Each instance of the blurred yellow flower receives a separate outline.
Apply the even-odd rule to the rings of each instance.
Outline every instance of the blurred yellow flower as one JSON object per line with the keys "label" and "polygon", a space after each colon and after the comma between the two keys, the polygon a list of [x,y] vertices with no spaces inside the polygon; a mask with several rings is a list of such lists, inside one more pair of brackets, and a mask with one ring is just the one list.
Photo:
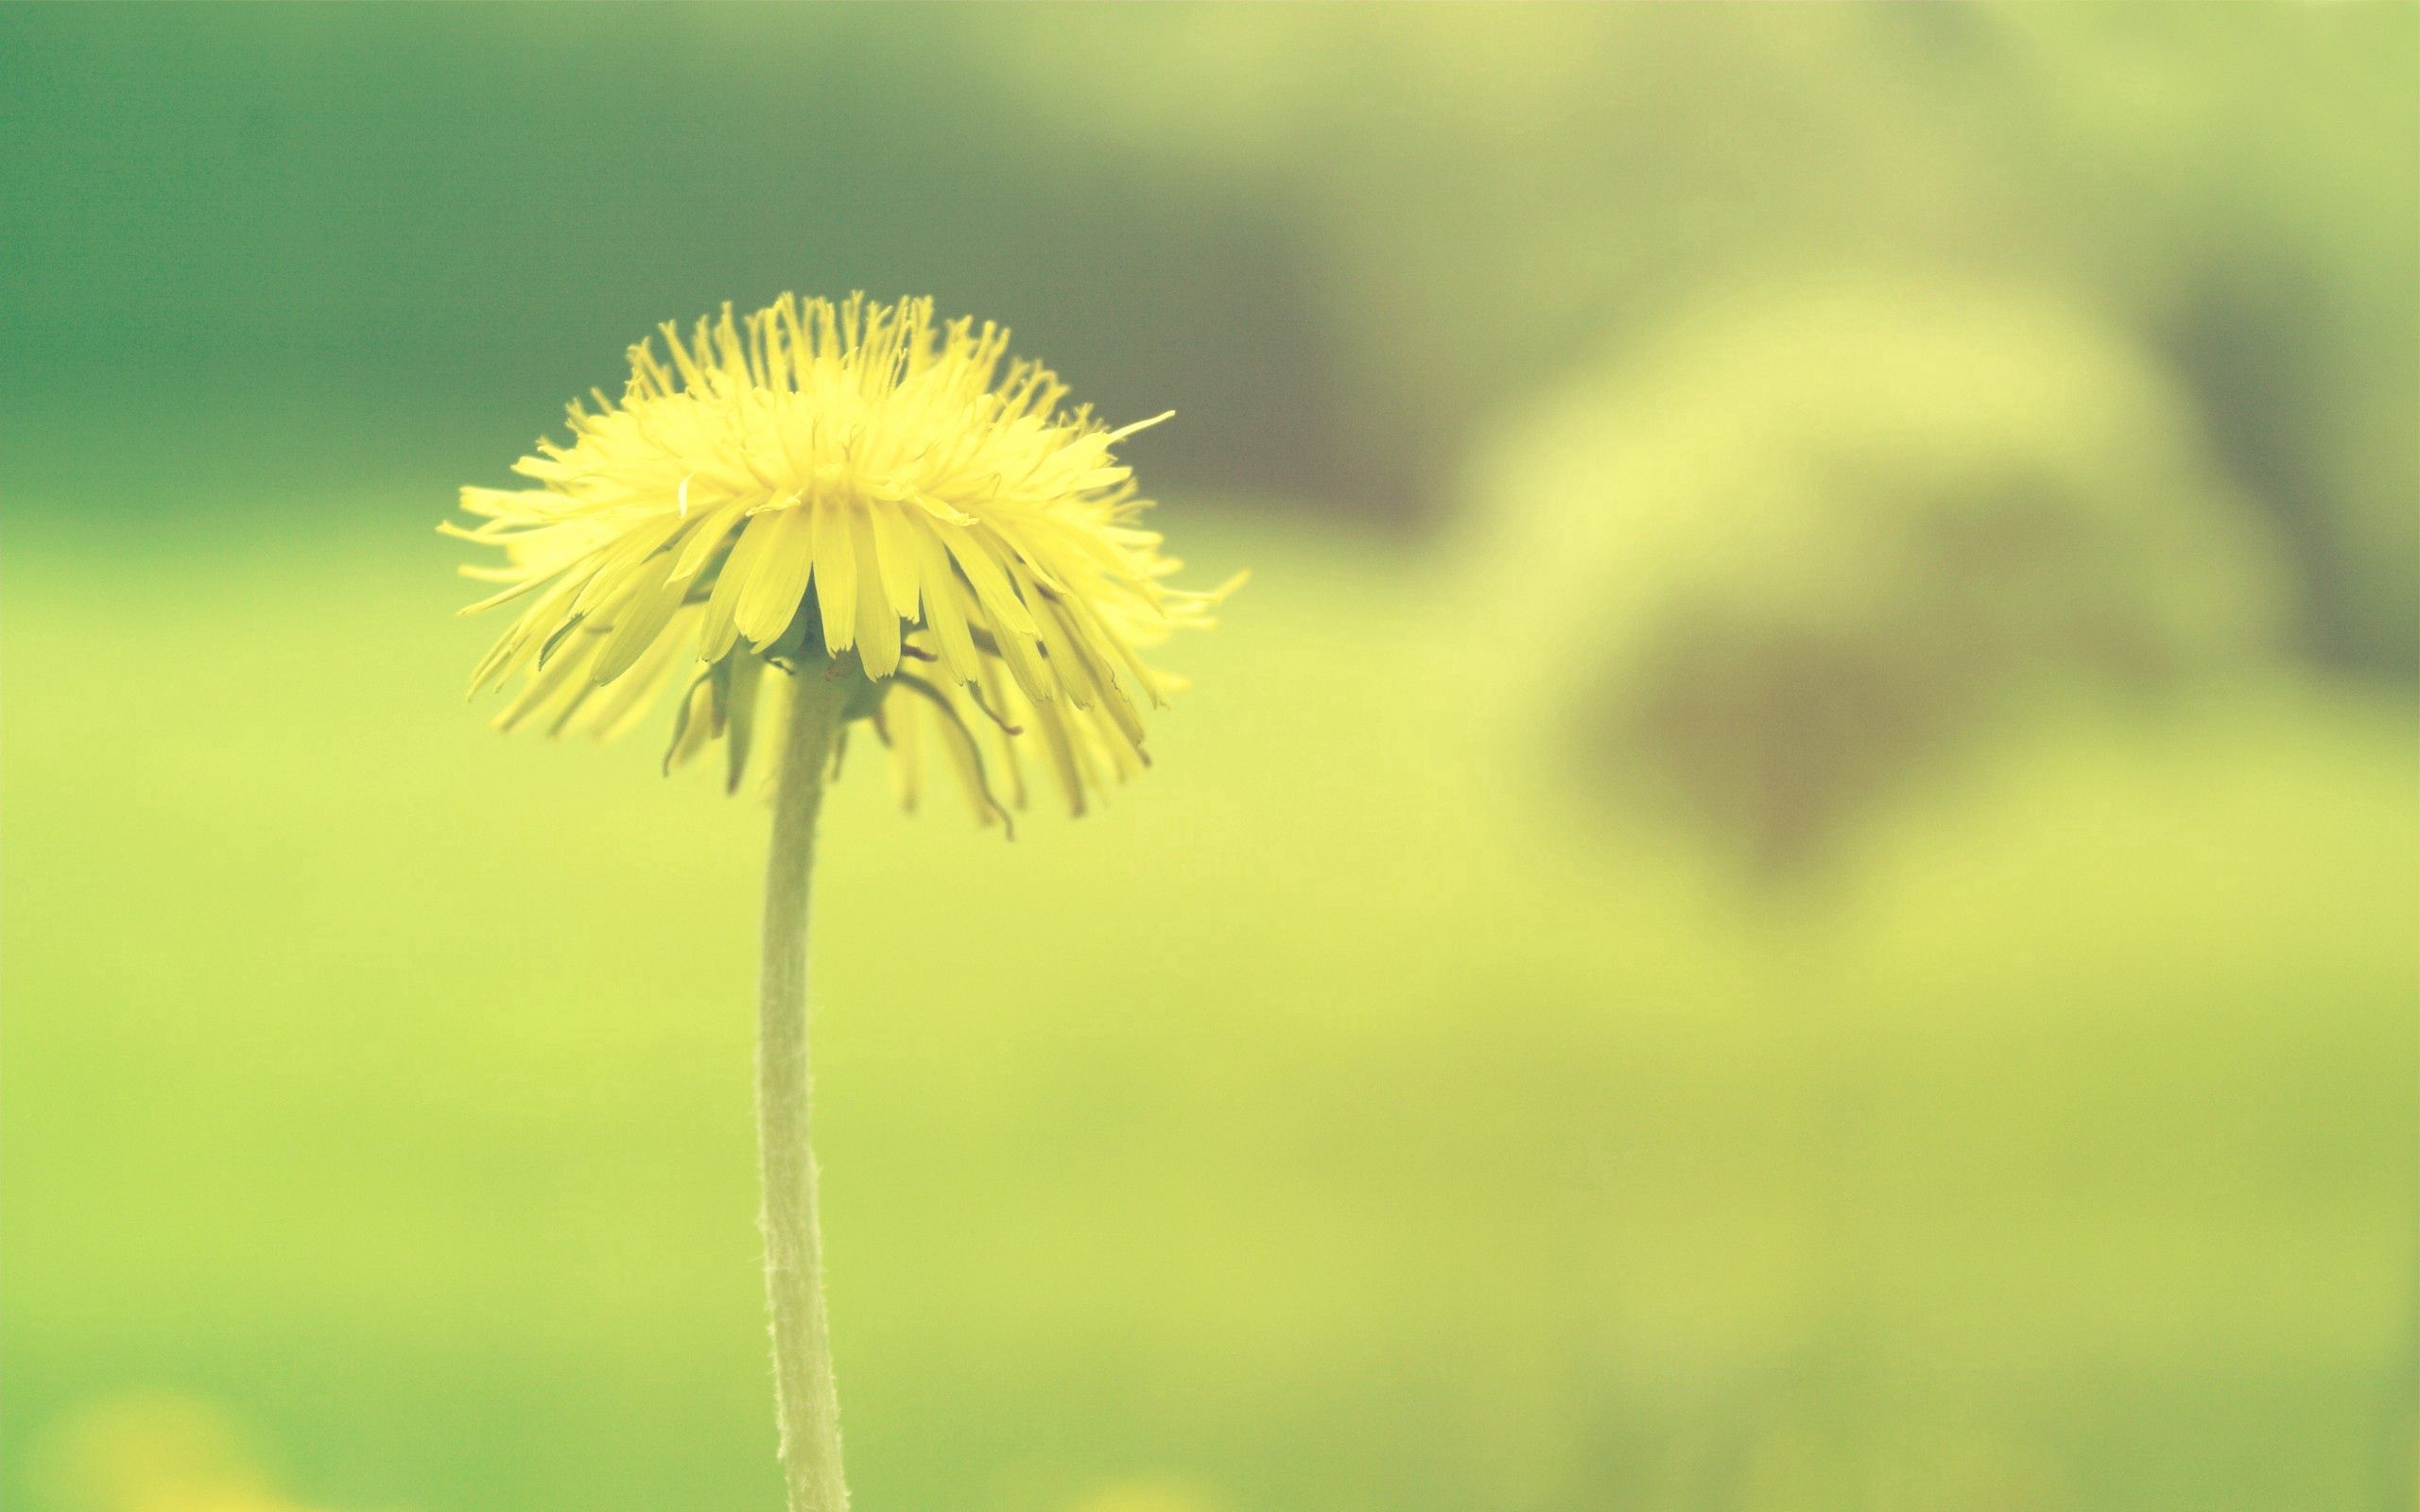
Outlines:
{"label": "blurred yellow flower", "polygon": [[[537,594],[475,670],[474,693],[524,679],[496,724],[617,736],[640,720],[675,679],[686,678],[666,766],[724,739],[735,787],[747,763],[765,669],[864,679],[846,717],[870,717],[889,747],[903,802],[915,804],[928,744],[937,746],[985,823],[1025,801],[1019,737],[1035,740],[1070,810],[1146,765],[1138,703],[1161,704],[1182,683],[1140,656],[1179,626],[1204,627],[1219,593],[1176,591],[1164,581],[1180,566],[1135,520],[1148,506],[1113,448],[1152,420],[1112,429],[1064,403],[1066,387],[1044,366],[1007,358],[1007,331],[964,319],[937,323],[930,300],[832,301],[788,296],[738,322],[732,312],[630,349],[631,375],[620,399],[571,405],[569,446],[544,440],[514,467],[534,488],[464,488],[460,503],[480,523],[447,532],[504,550],[505,562],[462,569],[503,589],[465,613]],[[1004,783],[994,789],[977,729],[985,728]]]}
{"label": "blurred yellow flower", "polygon": [[1150,1479],[1114,1483],[1098,1488],[1078,1500],[1072,1512],[1219,1512],[1220,1502],[1201,1487],[1171,1479]]}
{"label": "blurred yellow flower", "polygon": [[134,1395],[112,1399],[83,1411],[53,1433],[36,1456],[43,1472],[38,1481],[59,1505],[81,1512],[304,1512],[302,1505],[280,1492],[260,1467],[251,1446],[225,1415],[207,1403],[178,1396]]}

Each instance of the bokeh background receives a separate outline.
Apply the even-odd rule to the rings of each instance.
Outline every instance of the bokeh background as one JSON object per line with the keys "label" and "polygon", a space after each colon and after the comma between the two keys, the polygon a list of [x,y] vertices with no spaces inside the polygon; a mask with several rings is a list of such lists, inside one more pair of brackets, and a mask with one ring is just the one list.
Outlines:
{"label": "bokeh background", "polygon": [[2420,555],[2420,11],[2407,4],[2108,8],[39,8],[0,9],[0,669],[6,676],[0,1502],[33,1512],[603,1512],[777,1505],[753,1223],[749,993],[762,815],[627,747],[562,749],[490,734],[458,688],[486,637],[433,523],[503,469],[657,321],[797,291],[912,293],[999,319],[1116,419],[1180,412],[1132,448],[1200,582],[1253,568],[1219,633],[1172,649],[1199,686],[1158,728],[1153,775],[1080,824],[1039,815],[1010,847],[945,810],[903,819],[863,765],[837,796],[820,885],[820,1129],[848,1445],[860,1505],[980,1512],[1526,1512],[1605,1508],[2325,1508],[2411,1504],[2415,1353],[2415,557]]}

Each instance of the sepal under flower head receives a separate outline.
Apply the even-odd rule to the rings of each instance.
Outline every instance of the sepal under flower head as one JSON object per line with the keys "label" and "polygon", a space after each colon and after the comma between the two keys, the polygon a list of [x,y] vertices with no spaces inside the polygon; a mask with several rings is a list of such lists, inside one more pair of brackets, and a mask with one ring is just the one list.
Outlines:
{"label": "sepal under flower head", "polygon": [[631,376],[621,397],[571,405],[569,444],[545,440],[514,466],[532,488],[462,490],[462,507],[479,521],[447,532],[503,549],[504,562],[462,569],[502,587],[465,613],[535,594],[474,674],[474,693],[521,680],[496,724],[616,737],[643,719],[668,687],[681,686],[667,767],[726,743],[728,783],[740,782],[770,689],[796,676],[861,677],[867,687],[850,705],[887,743],[902,799],[913,807],[932,760],[950,770],[986,822],[1027,800],[1024,757],[1037,749],[1070,809],[1147,765],[1139,704],[1161,705],[1183,682],[1141,658],[1176,627],[1209,626],[1209,609],[1235,585],[1201,593],[1167,585],[1179,565],[1136,521],[1148,505],[1113,449],[1153,420],[1113,429],[1064,403],[1065,387],[1040,364],[1008,359],[1006,330],[963,319],[936,323],[930,303],[784,299],[740,321],[731,312],[631,349]]}

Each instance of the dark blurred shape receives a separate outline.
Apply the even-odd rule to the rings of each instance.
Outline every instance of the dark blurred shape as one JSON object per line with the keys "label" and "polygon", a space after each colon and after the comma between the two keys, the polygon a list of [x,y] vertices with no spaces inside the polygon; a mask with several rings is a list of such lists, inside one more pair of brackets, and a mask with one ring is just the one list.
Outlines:
{"label": "dark blurred shape", "polygon": [[2335,668],[2408,678],[2420,669],[2420,9],[2381,3],[2308,6],[2008,9],[1997,13],[2017,89],[2003,110],[2022,125],[2014,145],[2058,167],[2066,262],[2108,291],[2176,365],[2219,457],[2275,527],[2298,580],[2290,625],[2296,650]]}
{"label": "dark blurred shape", "polygon": [[1498,572],[1486,580],[1497,604],[1523,595],[1514,612],[1564,739],[1577,741],[1608,793],[1661,792],[1763,873],[1792,874],[1823,857],[1858,818],[2029,695],[2087,681],[2135,698],[2250,656],[2271,641],[2274,593],[2260,531],[2207,458],[2187,409],[2123,333],[2052,296],[1989,285],[1856,278],[1726,296],[1679,321],[1651,351],[1565,390],[1497,445],[1485,481]]}
{"label": "dark blurred shape", "polygon": [[[1438,517],[1479,421],[1538,391],[1596,346],[1647,338],[1675,307],[1718,294],[1757,266],[1860,266],[1910,277],[2014,277],[2066,288],[2173,363],[2218,458],[2275,529],[2294,574],[2294,646],[2325,665],[2409,677],[2420,664],[2420,9],[2388,5],[2220,7],[1501,8],[1442,5],[1376,12],[1354,7],[1030,14],[1001,49],[1036,109],[1101,143],[1149,141],[1200,185],[1256,183],[1293,207],[1317,253],[1318,311],[1344,343],[1341,451],[1361,509],[1406,521]],[[1091,64],[1098,89],[1065,91],[1070,58]]]}

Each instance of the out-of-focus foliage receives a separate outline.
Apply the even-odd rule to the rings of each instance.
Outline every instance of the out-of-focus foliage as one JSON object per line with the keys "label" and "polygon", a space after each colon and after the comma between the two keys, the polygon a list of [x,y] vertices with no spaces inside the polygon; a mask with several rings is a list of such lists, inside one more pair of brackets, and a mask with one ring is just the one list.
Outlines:
{"label": "out-of-focus foliage", "polygon": [[2180,370],[2221,458],[2271,515],[2304,583],[2297,610],[2302,648],[2329,662],[2409,678],[2420,662],[2414,565],[2420,558],[2420,10],[2389,3],[2329,6],[2014,7],[1996,13],[2018,65],[2007,114],[2024,123],[2013,164],[2062,163],[2059,268],[2073,267],[2128,309]]}
{"label": "out-of-focus foliage", "polygon": [[[2131,669],[2135,691],[2217,643],[2270,641],[2338,665],[2410,672],[2420,647],[2412,563],[2420,555],[2420,90],[2378,55],[2420,47],[2411,17],[2378,7],[2325,19],[2294,9],[1742,8],[1418,8],[1383,16],[1316,5],[1271,15],[1205,7],[1174,19],[1063,14],[1013,29],[1003,71],[1068,129],[1169,154],[1195,181],[1284,196],[1314,233],[1320,302],[1345,335],[1347,415],[1370,487],[1469,516],[1557,586],[1554,606],[1525,605],[1533,578],[1509,569],[1485,591],[1561,632],[1531,687],[1593,712],[1592,747],[1646,760],[1737,848],[1772,866],[1806,859],[1878,798],[1921,777],[2019,678]],[[1837,423],[1866,476],[1806,455],[1758,485],[1803,496],[1755,498],[1709,472],[1662,505],[1510,479],[1473,451],[1541,409],[1565,417],[1540,449],[1609,458],[1675,408],[1698,408],[1694,445],[1731,467],[1806,452],[1807,432]],[[1824,316],[1773,297],[1774,270],[1830,269],[1868,289],[1841,374],[1789,322]],[[1956,493],[2011,496],[2042,492],[2030,568],[1976,527],[1961,545],[1931,526],[1875,529],[1870,517],[1977,515]],[[2027,290],[1988,333],[1956,309],[1963,286]],[[1549,709],[1494,708],[1513,729],[1574,722]],[[1098,89],[1055,88],[1069,56],[1092,64]],[[1623,408],[1581,414],[1619,374]],[[1635,763],[1598,770],[1600,789],[1633,782]],[[1822,412],[1770,396],[1795,384]]]}
{"label": "out-of-focus foliage", "polygon": [[1651,343],[1558,390],[1481,454],[1476,573],[1446,619],[1508,696],[1486,713],[1512,760],[1536,732],[1522,705],[1547,707],[1558,754],[1583,748],[1604,793],[1674,795],[1728,845],[1771,869],[1807,863],[1871,802],[2043,683],[2087,677],[2136,693],[2254,652],[2267,640],[2275,594],[2266,541],[2211,464],[2183,398],[2125,337],[2034,290],[1862,277],[1731,289],[1678,318]]}
{"label": "out-of-focus foliage", "polygon": [[[1280,195],[1311,231],[1318,310],[1346,335],[1351,420],[1361,463],[1406,491],[1393,507],[1435,512],[1475,432],[1495,412],[1616,337],[1653,325],[1674,302],[1789,246],[1836,263],[1865,255],[1903,262],[1980,256],[2022,232],[2023,209],[1979,191],[1973,129],[1948,107],[1960,85],[1939,68],[1934,24],[1840,9],[1760,12],[1719,7],[1681,16],[1651,7],[1410,7],[1373,15],[1351,6],[1307,5],[1268,13],[1188,7],[1166,23],[1113,12],[1047,12],[1012,30],[1010,78],[1069,129],[1127,146],[1150,142],[1190,178]],[[1072,56],[1099,87],[1073,93],[1055,86]]]}
{"label": "out-of-focus foliage", "polygon": [[[2158,349],[2244,494],[2273,518],[2298,575],[2299,643],[2331,662],[2410,673],[2420,652],[2411,563],[2420,553],[2420,98],[2409,64],[2420,42],[2408,8],[2372,7],[1901,7],[1685,9],[1650,7],[1410,8],[1374,18],[1351,7],[1186,10],[1171,21],[1092,12],[1033,18],[1009,52],[1036,109],[1126,147],[1148,141],[1214,184],[1241,180],[1288,198],[1317,234],[1321,303],[1344,327],[1364,463],[1410,497],[1434,496],[1488,415],[1605,349],[1650,337],[1673,305],[1722,298],[1774,266],[1867,266],[1886,276],[2018,276]],[[1090,64],[1096,89],[1060,89],[1070,55]]]}

